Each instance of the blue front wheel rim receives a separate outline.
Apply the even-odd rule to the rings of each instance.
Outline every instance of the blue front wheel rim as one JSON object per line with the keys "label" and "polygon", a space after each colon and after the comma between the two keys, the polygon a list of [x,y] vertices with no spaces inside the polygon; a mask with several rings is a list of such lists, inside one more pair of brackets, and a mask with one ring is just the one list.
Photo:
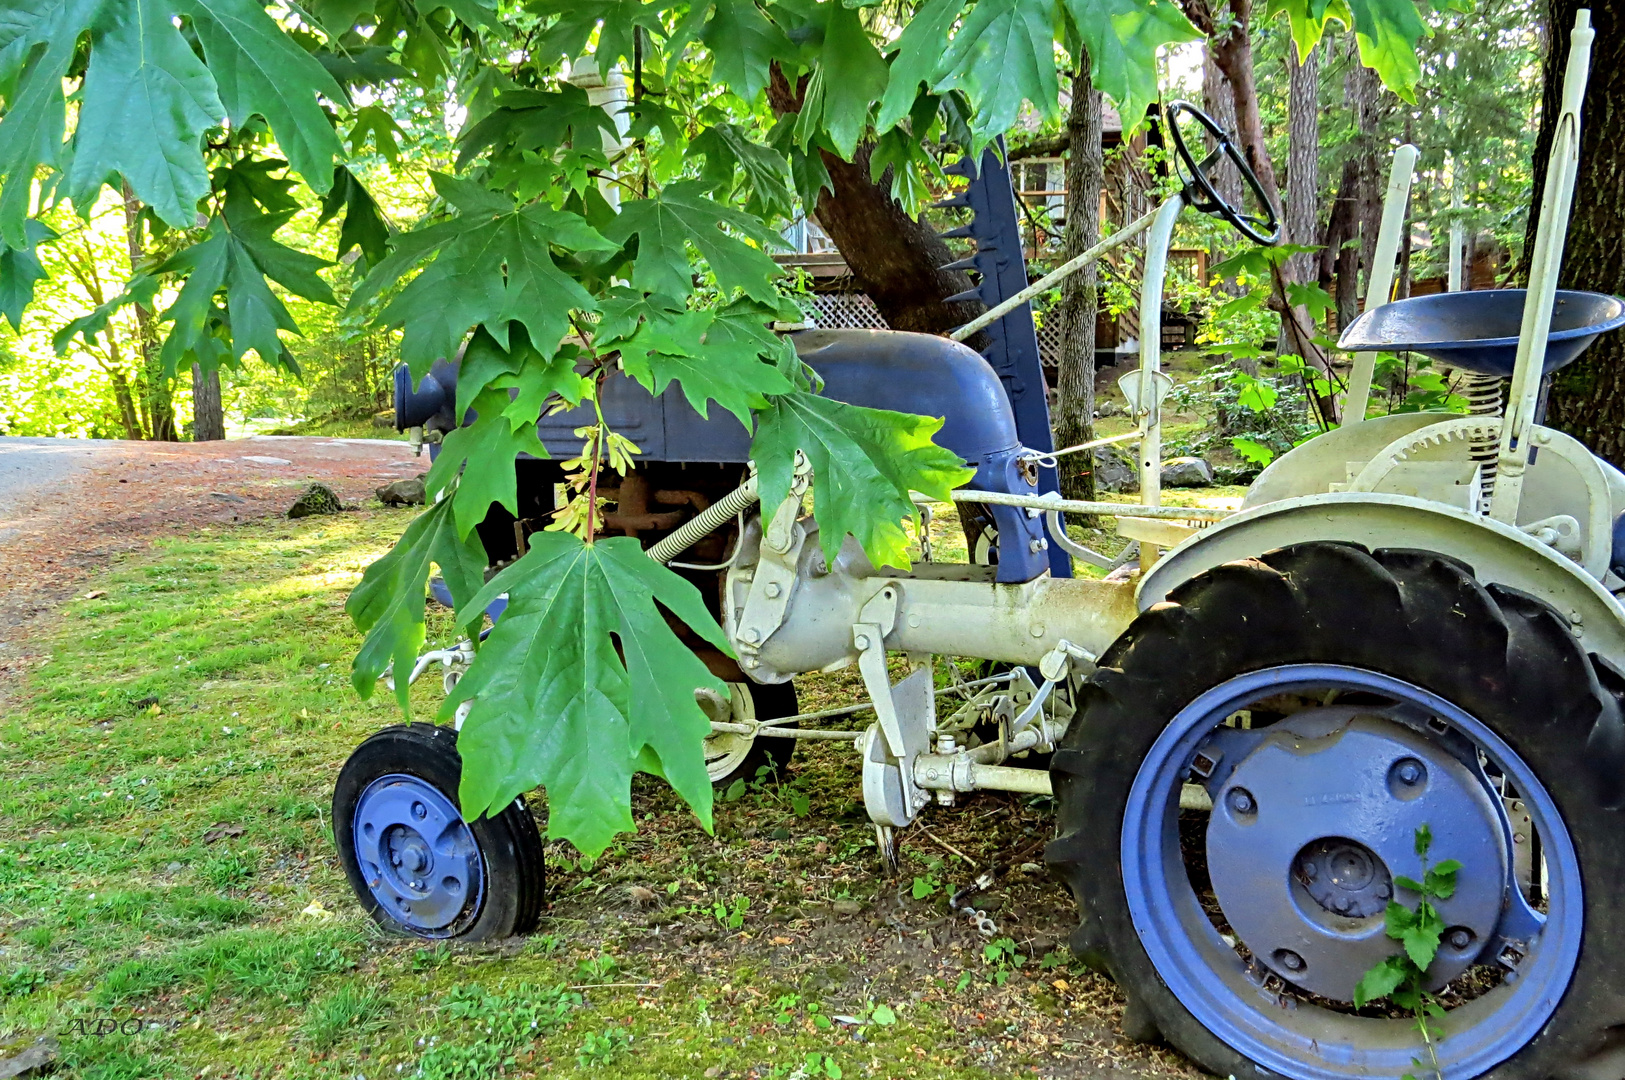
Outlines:
{"label": "blue front wheel rim", "polygon": [[486,867],[475,836],[454,803],[445,794],[422,778],[394,772],[377,778],[364,789],[356,804],[352,826],[352,844],[361,875],[380,911],[411,934],[423,937],[452,937],[464,931],[476,919],[485,895]]}
{"label": "blue front wheel rim", "polygon": [[[1428,690],[1392,676],[1344,665],[1283,665],[1238,676],[1197,697],[1168,723],[1141,765],[1129,792],[1121,834],[1121,861],[1127,905],[1141,943],[1164,984],[1201,1025],[1241,1055],[1292,1080],[1335,1080],[1407,1073],[1421,1048],[1413,1019],[1379,1019],[1296,997],[1289,1003],[1258,980],[1264,966],[1244,960],[1234,941],[1226,942],[1206,912],[1185,867],[1179,832],[1179,795],[1195,764],[1212,766],[1197,754],[1228,716],[1274,695],[1340,691],[1380,696],[1431,718],[1441,739],[1468,739],[1479,760],[1515,790],[1541,842],[1548,884],[1543,927],[1522,954],[1510,979],[1450,1011],[1436,1047],[1442,1072],[1452,1076],[1478,1076],[1509,1058],[1541,1031],[1570,983],[1579,954],[1583,914],[1578,856],[1553,799],[1529,765],[1485,723]],[[1222,802],[1215,814],[1234,808]]]}

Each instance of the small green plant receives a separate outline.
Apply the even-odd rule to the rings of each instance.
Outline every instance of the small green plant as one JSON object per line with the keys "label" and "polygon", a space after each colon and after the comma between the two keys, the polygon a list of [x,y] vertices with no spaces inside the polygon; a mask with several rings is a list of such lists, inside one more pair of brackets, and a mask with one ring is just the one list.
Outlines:
{"label": "small green plant", "polygon": [[607,954],[579,961],[576,966],[576,977],[582,982],[603,982],[612,979],[619,969],[619,963],[612,957]]}
{"label": "small green plant", "polygon": [[750,906],[750,898],[743,896],[735,896],[731,905],[722,900],[716,901],[709,910],[722,928],[732,931],[741,929],[746,913]]}
{"label": "small green plant", "polygon": [[373,990],[348,985],[314,1002],[307,1008],[300,1030],[305,1041],[318,1053],[326,1052],[348,1035],[363,1035],[376,1031],[383,1026],[386,1001]]}
{"label": "small green plant", "polygon": [[587,1032],[577,1055],[578,1065],[582,1068],[596,1068],[611,1064],[629,1049],[632,1035],[620,1027],[610,1027],[602,1033]]}
{"label": "small green plant", "polygon": [[[1412,1013],[1429,1056],[1429,1064],[1436,1080],[1443,1080],[1434,1041],[1443,1033],[1430,1022],[1445,1015],[1444,1008],[1427,988],[1427,970],[1436,956],[1446,924],[1431,901],[1449,899],[1454,893],[1461,863],[1448,859],[1430,868],[1428,858],[1433,838],[1426,823],[1415,830],[1414,849],[1421,862],[1423,874],[1421,882],[1404,876],[1395,877],[1395,886],[1418,894],[1415,909],[1391,900],[1385,912],[1386,934],[1402,944],[1402,951],[1382,961],[1364,974],[1355,988],[1353,998],[1356,1009],[1383,998]],[[1413,1066],[1422,1067],[1423,1061],[1413,1058]],[[1416,1080],[1414,1074],[1406,1074],[1404,1080]]]}
{"label": "small green plant", "polygon": [[16,997],[27,997],[47,982],[46,974],[42,971],[26,966],[19,966],[0,977],[0,999]]}
{"label": "small green plant", "polygon": [[411,966],[412,972],[419,972],[435,970],[451,962],[452,958],[452,950],[446,943],[441,942],[431,947],[419,948],[414,951]]}
{"label": "small green plant", "polygon": [[1013,972],[1024,964],[1027,958],[1017,951],[1016,943],[1010,937],[1000,937],[985,945],[983,951],[984,962],[993,968],[990,978],[997,986],[1003,986]]}
{"label": "small green plant", "polygon": [[811,1078],[823,1077],[829,1080],[841,1080],[844,1074],[842,1070],[831,1055],[818,1052],[808,1052],[799,1070],[789,1075],[796,1076],[798,1072],[802,1077]]}
{"label": "small green plant", "polygon": [[800,1005],[800,994],[791,993],[791,994],[782,995],[775,1000],[773,1007],[775,1014],[775,1023],[784,1024],[790,1023],[794,1018],[794,1010]]}

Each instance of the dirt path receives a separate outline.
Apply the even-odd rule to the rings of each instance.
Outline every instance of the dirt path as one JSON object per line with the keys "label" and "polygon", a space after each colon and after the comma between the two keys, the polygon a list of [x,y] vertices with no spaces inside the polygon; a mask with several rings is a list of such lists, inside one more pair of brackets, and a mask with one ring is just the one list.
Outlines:
{"label": "dirt path", "polygon": [[346,504],[363,501],[382,483],[415,475],[427,468],[427,458],[414,459],[408,444],[393,441],[264,436],[202,444],[35,438],[0,438],[0,550],[11,577],[0,590],[0,682],[34,662],[30,630],[35,620],[55,610],[89,574],[116,553],[139,548],[158,536],[207,524],[228,525],[284,513],[300,491],[313,480],[329,484]]}

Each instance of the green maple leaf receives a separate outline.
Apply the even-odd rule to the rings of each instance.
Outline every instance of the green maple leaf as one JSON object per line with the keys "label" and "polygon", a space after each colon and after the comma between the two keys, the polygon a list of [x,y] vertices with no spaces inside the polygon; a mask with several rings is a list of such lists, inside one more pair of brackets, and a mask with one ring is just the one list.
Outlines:
{"label": "green maple leaf", "polygon": [[522,452],[545,460],[549,455],[539,440],[533,424],[515,429],[504,413],[511,402],[507,391],[488,387],[473,400],[477,420],[447,435],[424,483],[431,498],[451,485],[452,479],[460,477],[454,492],[447,501],[453,502],[458,533],[465,537],[484,519],[491,504],[496,502],[517,516],[518,510],[515,460]]}
{"label": "green maple leaf", "polygon": [[947,51],[950,30],[965,7],[967,0],[928,0],[904,28],[894,45],[888,81],[876,123],[876,132],[883,133],[891,129],[911,111],[922,83],[928,87],[936,81],[943,58]]}
{"label": "green maple leaf", "polygon": [[569,533],[546,532],[532,535],[527,555],[492,579],[467,606],[474,611],[505,591],[509,604],[468,671],[445,701],[444,715],[452,716],[462,701],[473,702],[458,741],[463,764],[459,803],[468,819],[499,810],[524,791],[542,785],[548,794],[548,836],[568,840],[585,853],[601,853],[617,833],[633,830],[629,787],[635,770],[661,775],[690,805],[709,830],[712,795],[701,748],[710,726],[693,695],[700,686],[726,693],[725,687],[672,631],[662,607],[724,652],[728,646],[694,586],[647,558],[636,539],[616,537],[588,546]]}
{"label": "green maple leaf", "polygon": [[[352,665],[352,684],[363,699],[370,697],[382,672],[393,662],[397,697],[403,710],[411,717],[407,676],[425,641],[425,590],[431,562],[437,565],[460,608],[482,587],[487,556],[477,535],[460,538],[453,525],[450,500],[434,504],[413,521],[391,551],[370,565],[346,602],[346,611],[366,638]],[[475,608],[463,625],[469,627],[484,608]]]}
{"label": "green maple leaf", "polygon": [[377,265],[386,257],[390,229],[373,197],[347,167],[339,166],[335,171],[333,183],[322,203],[319,226],[336,216],[341,208],[345,209],[335,257],[341,261],[352,249],[359,248],[364,267]]}
{"label": "green maple leaf", "polygon": [[783,272],[763,250],[722,230],[727,225],[764,246],[777,242],[756,220],[708,198],[702,181],[683,181],[666,186],[656,197],[624,201],[620,215],[603,233],[619,244],[637,236],[638,245],[632,283],[645,291],[681,297],[693,291],[693,270],[686,246],[691,243],[706,260],[724,293],[737,287],[755,299],[771,303],[778,296],[771,281]]}
{"label": "green maple leaf", "polygon": [[201,155],[201,137],[227,117],[213,77],[174,24],[174,4],[163,0],[129,0],[101,5],[92,35],[90,58],[81,93],[82,101],[73,157],[65,178],[66,191],[75,203],[90,206],[110,174],[122,174],[136,194],[163,220],[177,227],[191,226],[198,201],[209,192],[209,180]]}
{"label": "green maple leaf", "polygon": [[814,471],[814,509],[826,558],[833,559],[848,532],[856,538],[875,566],[909,567],[908,540],[901,523],[918,515],[908,492],[918,491],[946,501],[951,491],[974,475],[953,453],[932,443],[931,436],[942,426],[943,420],[846,404],[803,392],[772,397],[769,408],[758,413],[758,426],[751,452],[759,471],[762,507],[771,515],[789,491],[796,449],[805,452]]}
{"label": "green maple leaf", "polygon": [[821,124],[842,159],[850,160],[867,125],[870,107],[886,91],[889,69],[862,26],[858,12],[840,3],[830,3],[817,9],[824,15],[824,40],[804,95],[797,124],[798,141],[805,149]]}
{"label": "green maple leaf", "polygon": [[702,175],[708,184],[724,191],[731,188],[736,169],[741,172],[751,193],[746,210],[761,217],[788,215],[793,205],[788,164],[784,156],[770,147],[752,141],[743,130],[734,125],[724,123],[711,126],[689,141],[689,154],[704,155],[706,162]]}
{"label": "green maple leaf", "polygon": [[484,388],[515,389],[517,393],[503,411],[515,428],[535,424],[549,396],[557,394],[572,406],[577,405],[591,389],[591,381],[575,371],[579,350],[575,345],[563,345],[552,357],[545,356],[531,344],[523,327],[515,325],[510,336],[510,347],[504,350],[483,328],[477,330],[464,352],[457,382],[457,415],[464,415]]}
{"label": "green maple leaf", "polygon": [[1293,40],[1298,49],[1300,63],[1307,59],[1308,54],[1323,35],[1327,22],[1337,20],[1347,27],[1352,26],[1354,21],[1346,0],[1268,0],[1265,16],[1267,20],[1283,13],[1287,16]]}
{"label": "green maple leaf", "polygon": [[1200,34],[1173,0],[1063,0],[1063,7],[1089,53],[1092,84],[1117,102],[1126,132],[1139,124],[1148,106],[1158,98],[1156,57],[1159,47],[1198,39]]}
{"label": "green maple leaf", "polygon": [[104,0],[39,0],[33,3],[7,5],[0,13],[0,85],[7,87],[5,115],[0,120],[0,173],[7,177],[0,195],[0,238],[13,249],[32,248],[27,240],[25,222],[29,214],[35,175],[41,165],[53,166],[58,162],[65,127],[66,105],[62,81],[76,53],[80,34],[95,16]]}
{"label": "green maple leaf", "polygon": [[57,238],[56,232],[42,222],[29,218],[25,227],[26,247],[12,248],[0,241],[0,312],[11,324],[14,330],[19,330],[23,312],[33,299],[36,283],[49,276],[35,253],[37,245]]}
{"label": "green maple leaf", "polygon": [[677,379],[688,402],[703,417],[708,417],[708,402],[713,400],[737,417],[748,432],[751,428],[751,409],[767,406],[765,395],[789,392],[794,388],[774,366],[761,360],[759,343],[726,330],[713,340],[710,335],[719,321],[711,311],[690,311],[644,321],[630,337],[601,347],[619,349],[624,370],[656,396]]}
{"label": "green maple leaf", "polygon": [[185,282],[175,300],[159,319],[174,323],[159,353],[167,372],[178,371],[188,355],[214,354],[215,348],[203,340],[211,336],[210,326],[216,311],[214,300],[216,292],[224,286],[230,260],[230,239],[222,220],[216,217],[204,239],[170,257],[160,268],[162,272],[184,275]]}
{"label": "green maple leaf", "polygon": [[[776,59],[791,59],[795,54],[795,50],[780,28],[767,18],[753,0],[716,0],[714,11],[699,36],[714,56],[714,80],[749,103],[766,87],[771,63]],[[698,10],[706,5],[695,4]]]}
{"label": "green maple leaf", "polygon": [[173,5],[179,14],[190,15],[220,97],[232,126],[240,129],[254,113],[263,116],[275,134],[277,144],[294,168],[318,194],[326,191],[332,175],[333,160],[344,151],[333,125],[319,103],[319,95],[339,104],[347,100],[344,90],[318,62],[267,15],[262,0],[181,0]]}
{"label": "green maple leaf", "polygon": [[580,215],[538,204],[517,208],[506,196],[436,173],[436,189],[463,213],[453,221],[394,238],[395,252],[378,265],[352,296],[352,305],[359,307],[421,259],[435,253],[434,261],[391,302],[377,319],[379,325],[405,324],[401,355],[419,377],[438,359],[452,355],[472,325],[483,325],[500,346],[508,346],[510,321],[526,326],[531,343],[549,357],[570,329],[570,311],[595,311],[594,298],[556,264],[550,249],[555,244],[572,251],[614,251],[618,247],[588,225]]}
{"label": "green maple leaf", "polygon": [[1406,101],[1414,104],[1416,100],[1415,87],[1421,73],[1417,52],[1417,41],[1433,34],[1410,0],[1349,0],[1362,64],[1375,70],[1385,85]]}
{"label": "green maple leaf", "polygon": [[594,30],[598,29],[597,47],[591,53],[596,59],[601,77],[606,77],[618,60],[635,55],[634,32],[638,27],[655,34],[665,34],[659,15],[674,6],[671,2],[636,0],[533,0],[526,6],[529,12],[540,18],[557,15],[557,19],[537,41],[534,52],[539,58],[556,59],[560,56],[573,60],[586,54]]}
{"label": "green maple leaf", "polygon": [[98,306],[89,313],[73,320],[58,329],[52,336],[53,348],[58,356],[65,355],[74,337],[82,335],[88,342],[105,329],[110,318],[116,311],[131,303],[139,303],[150,308],[159,285],[157,279],[147,274],[138,274],[129,282],[121,293]]}
{"label": "green maple leaf", "polygon": [[1012,127],[1024,99],[1031,102],[1044,116],[1053,118],[1059,114],[1059,85],[1054,56],[1053,0],[985,0],[974,7],[953,39],[942,65],[943,76],[932,89],[937,92],[958,89],[965,91],[977,108],[971,126],[979,144],[984,144]]}
{"label": "green maple leaf", "polygon": [[377,153],[393,164],[399,159],[398,137],[406,135],[386,110],[377,105],[370,105],[356,111],[352,125],[347,136],[352,154],[359,154],[370,138]]}
{"label": "green maple leaf", "polygon": [[520,89],[506,91],[496,98],[494,109],[458,137],[457,169],[464,169],[483,151],[490,150],[494,157],[514,155],[522,151],[539,151],[550,157],[558,147],[569,145],[595,149],[601,144],[597,132],[618,140],[619,133],[612,120],[602,107],[592,104],[584,89],[565,83],[556,91]]}

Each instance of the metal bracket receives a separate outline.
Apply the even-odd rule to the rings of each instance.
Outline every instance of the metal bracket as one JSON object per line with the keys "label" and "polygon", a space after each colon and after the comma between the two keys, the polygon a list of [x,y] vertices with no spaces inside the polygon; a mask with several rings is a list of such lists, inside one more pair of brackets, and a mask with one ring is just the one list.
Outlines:
{"label": "metal bracket", "polygon": [[748,671],[761,666],[757,654],[762,646],[783,623],[797,580],[797,566],[808,534],[804,525],[795,518],[801,498],[793,494],[784,500],[760,546],[759,557],[743,609],[740,614],[734,636],[734,642],[742,668]]}
{"label": "metal bracket", "polygon": [[852,629],[854,646],[858,651],[858,666],[874,706],[880,728],[892,757],[904,757],[904,739],[887,667],[884,639],[894,628],[898,604],[898,591],[896,585],[887,585],[864,605]]}

